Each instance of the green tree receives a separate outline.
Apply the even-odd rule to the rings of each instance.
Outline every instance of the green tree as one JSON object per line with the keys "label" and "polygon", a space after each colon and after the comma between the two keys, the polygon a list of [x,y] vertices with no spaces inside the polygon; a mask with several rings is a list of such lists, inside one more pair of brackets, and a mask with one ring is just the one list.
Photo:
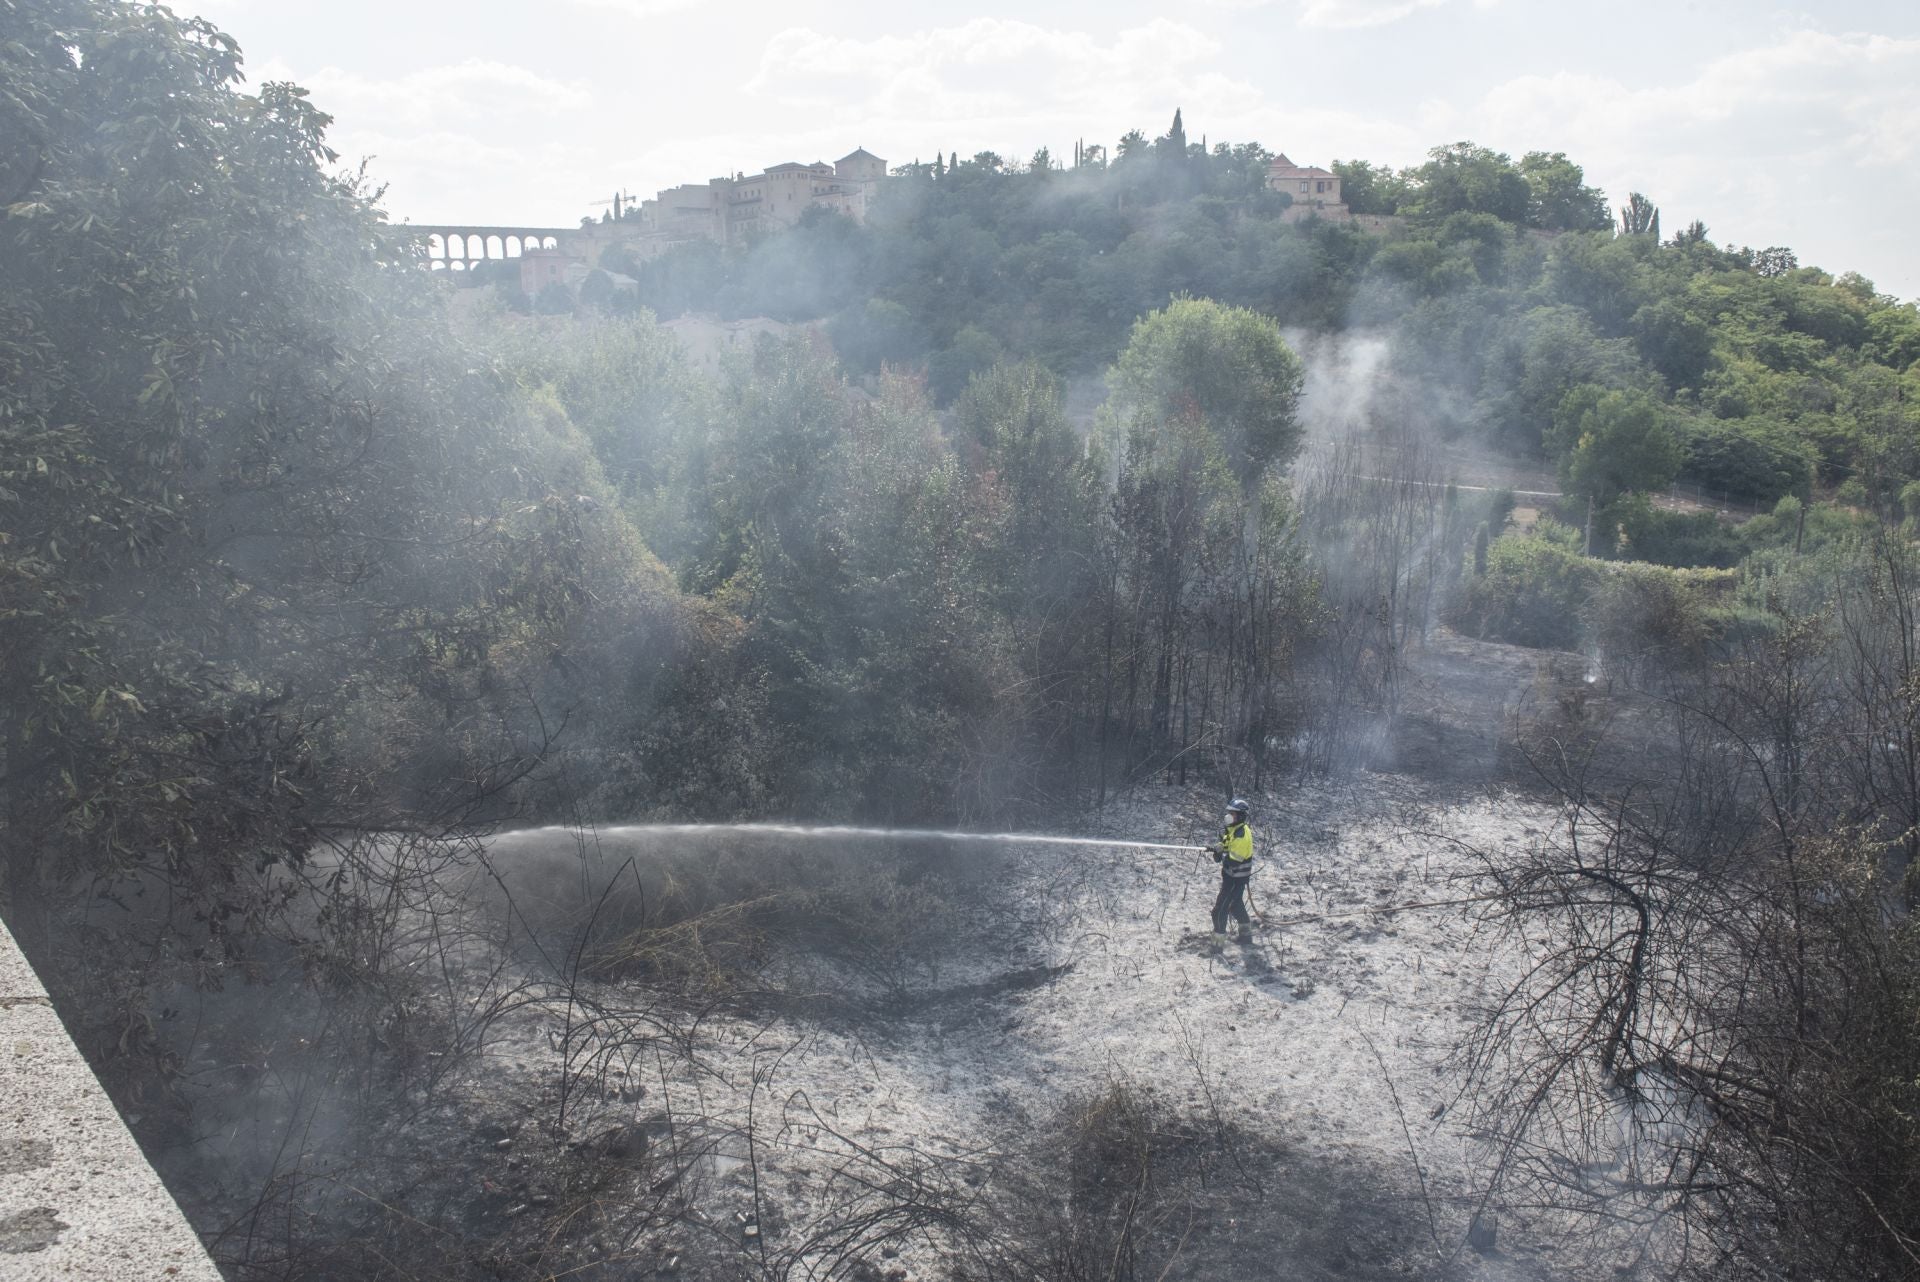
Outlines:
{"label": "green tree", "polygon": [[1508,156],[1466,141],[1431,150],[1428,161],[1411,172],[1414,188],[1411,212],[1436,219],[1462,212],[1490,214],[1506,222],[1518,224],[1526,221],[1533,193],[1526,177],[1517,170]]}
{"label": "green tree", "polygon": [[673,337],[644,312],[628,319],[579,327],[505,325],[487,335],[503,363],[513,370],[524,385],[552,394],[572,427],[583,434],[628,515],[644,533],[648,546],[675,566],[682,561],[685,541],[686,472],[698,456],[700,424],[706,413],[704,390],[689,370]]}
{"label": "green tree", "polygon": [[962,393],[971,378],[991,368],[1004,357],[1004,348],[988,330],[978,325],[970,324],[962,327],[954,336],[950,344],[934,353],[928,361],[928,385],[940,402],[948,402]]}
{"label": "green tree", "polygon": [[1867,317],[1863,353],[1873,360],[1898,371],[1908,371],[1920,363],[1920,310],[1913,303],[1880,305],[1874,308]]}
{"label": "green tree", "polygon": [[1256,207],[1265,202],[1277,201],[1280,193],[1270,191],[1267,185],[1271,153],[1258,143],[1233,144],[1217,143],[1206,159],[1206,190],[1213,195],[1256,202]]}
{"label": "green tree", "polygon": [[1783,276],[1797,269],[1799,265],[1797,257],[1791,249],[1783,246],[1775,246],[1752,252],[1753,270],[1763,278],[1774,278]]}
{"label": "green tree", "polygon": [[[357,181],[329,176],[324,116],[292,85],[269,83],[242,95],[235,44],[208,24],[147,5],[50,0],[0,10],[0,184],[6,195],[0,269],[0,718],[0,839],[11,919],[33,947],[66,937],[44,932],[66,894],[134,879],[164,888],[176,911],[154,953],[193,958],[211,972],[267,928],[284,896],[264,870],[302,867],[325,839],[340,853],[345,887],[356,849],[402,823],[423,836],[492,804],[539,758],[538,718],[516,690],[565,719],[571,699],[558,675],[634,667],[661,617],[638,607],[648,597],[671,610],[576,433],[527,405],[445,326],[442,289],[423,271],[412,238],[385,226]],[[310,925],[319,935],[352,919],[345,902]],[[601,627],[607,612],[629,612],[622,637]]]}
{"label": "green tree", "polygon": [[1179,165],[1184,164],[1188,157],[1188,144],[1180,110],[1177,109],[1167,134],[1155,142],[1155,150],[1158,157],[1172,164]]}
{"label": "green tree", "polygon": [[1524,155],[1518,168],[1530,190],[1527,220],[1530,225],[1547,229],[1568,231],[1608,229],[1611,222],[1604,193],[1584,184],[1584,171],[1561,152],[1548,153],[1536,151]]}
{"label": "green tree", "polygon": [[1516,230],[1487,213],[1459,213],[1450,216],[1434,231],[1435,243],[1470,262],[1476,279],[1490,285],[1501,284],[1508,252],[1515,244]]}
{"label": "green tree", "polygon": [[1062,409],[1060,383],[1041,367],[1030,363],[998,366],[974,378],[952,410],[953,434],[960,455],[974,460],[967,497],[980,591],[988,595],[1007,636],[1009,655],[1017,656],[1023,679],[1006,683],[989,750],[975,753],[970,775],[984,773],[990,796],[1030,793],[1038,782],[1056,795],[1073,795],[1081,783],[1075,772],[1090,755],[1086,747],[1103,676],[1097,664],[1107,565],[1106,515],[1109,508],[1104,459],[1088,447]]}
{"label": "green tree", "polygon": [[1511,445],[1532,452],[1545,448],[1552,454],[1554,447],[1546,437],[1563,398],[1576,386],[1590,383],[1615,388],[1642,387],[1647,378],[1629,341],[1600,337],[1581,309],[1565,305],[1535,308],[1506,320],[1492,331],[1488,369],[1481,388],[1483,412],[1490,427]]}
{"label": "green tree", "polygon": [[1708,229],[1703,221],[1696,219],[1676,235],[1670,243],[1677,247],[1701,245],[1708,243]]}
{"label": "green tree", "polygon": [[1548,262],[1548,276],[1559,301],[1584,308],[1599,331],[1612,336],[1626,333],[1633,316],[1648,298],[1648,287],[1644,258],[1653,247],[1649,238],[1610,237],[1602,234],[1578,233],[1562,236],[1555,241]]}
{"label": "green tree", "polygon": [[1272,320],[1248,309],[1229,307],[1204,299],[1183,298],[1137,322],[1112,377],[1122,413],[1129,424],[1169,424],[1194,418],[1216,437],[1224,458],[1245,484],[1252,485],[1268,468],[1284,468],[1300,448],[1303,430],[1298,411],[1305,371]]}
{"label": "green tree", "polygon": [[1364,160],[1335,161],[1330,168],[1341,180],[1342,199],[1354,214],[1389,215],[1398,213],[1403,202],[1410,199],[1412,188],[1408,180],[1385,166],[1377,167]]}
{"label": "green tree", "polygon": [[1558,455],[1561,480],[1566,489],[1604,506],[1623,493],[1654,491],[1671,483],[1685,455],[1659,403],[1646,393],[1608,390],[1590,383],[1569,390],[1555,413],[1549,444]]}
{"label": "green tree", "polygon": [[1544,531],[1532,537],[1508,532],[1491,542],[1483,571],[1465,579],[1449,613],[1454,624],[1467,634],[1529,647],[1571,649],[1580,642],[1580,614],[1600,575],[1594,562],[1579,555],[1560,534],[1578,536],[1573,531]]}
{"label": "green tree", "polygon": [[992,557],[985,580],[989,590],[1007,593],[1004,612],[1017,621],[1030,613],[1033,628],[1060,621],[1063,604],[1085,593],[1083,578],[1093,562],[1088,538],[1097,526],[1097,509],[1104,501],[1103,482],[1080,436],[1063,411],[1059,382],[1040,367],[1030,364],[996,366],[973,379],[952,410],[958,438],[980,454],[983,464],[981,484],[994,491],[982,504],[998,514]]}
{"label": "green tree", "polygon": [[1710,363],[1713,349],[1713,331],[1710,323],[1673,298],[1661,297],[1641,307],[1631,317],[1630,328],[1643,358],[1676,389],[1699,387]]}
{"label": "green tree", "polygon": [[1760,415],[1736,420],[1699,419],[1690,424],[1685,436],[1683,473],[1691,481],[1720,496],[1767,503],[1808,490],[1818,456],[1810,443],[1788,426]]}
{"label": "green tree", "polygon": [[928,341],[912,313],[902,304],[887,299],[870,298],[863,305],[851,307],[835,316],[829,326],[829,333],[844,362],[850,370],[872,372],[888,364],[905,364],[926,358]]}
{"label": "green tree", "polygon": [[1659,237],[1659,216],[1657,207],[1643,193],[1631,192],[1627,203],[1619,209],[1619,231],[1623,236],[1650,235],[1657,241]]}

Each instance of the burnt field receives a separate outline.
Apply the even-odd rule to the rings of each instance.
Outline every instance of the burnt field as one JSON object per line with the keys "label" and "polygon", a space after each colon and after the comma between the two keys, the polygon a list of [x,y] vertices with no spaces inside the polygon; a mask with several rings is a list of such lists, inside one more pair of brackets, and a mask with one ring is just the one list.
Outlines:
{"label": "burnt field", "polygon": [[[1464,1045],[1519,972],[1525,953],[1484,911],[1485,865],[1543,842],[1564,814],[1527,783],[1525,730],[1567,719],[1540,656],[1445,636],[1429,652],[1447,699],[1424,699],[1417,667],[1390,764],[1333,781],[1291,778],[1255,799],[1261,856],[1253,893],[1259,933],[1216,950],[1204,940],[1216,873],[1198,852],[926,841],[822,840],[733,833],[622,836],[618,830],[503,834],[438,874],[394,914],[388,944],[417,982],[412,1021],[383,1029],[377,1081],[329,1055],[323,1030],[352,1011],[309,992],[183,994],[175,1052],[195,1093],[194,1126],[230,1122],[157,1148],[178,1186],[231,1220],[225,1235],[285,1233],[286,1261],[317,1277],[407,1268],[496,1277],[1157,1277],[1570,1278],[1631,1261],[1632,1243],[1570,1258],[1562,1217],[1505,1205],[1492,1182],[1499,1152],[1466,1105]],[[1178,844],[1210,840],[1218,788],[1151,782],[1088,817],[1078,833]],[[257,1046],[251,1068],[205,1063],[199,1046]]]}

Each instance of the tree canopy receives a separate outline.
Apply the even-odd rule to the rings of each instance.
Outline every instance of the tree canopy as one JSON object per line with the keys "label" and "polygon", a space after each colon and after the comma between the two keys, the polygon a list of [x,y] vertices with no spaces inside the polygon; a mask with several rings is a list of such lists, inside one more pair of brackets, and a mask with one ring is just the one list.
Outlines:
{"label": "tree canopy", "polygon": [[[269,866],[301,867],[321,843],[411,813],[419,824],[459,822],[513,779],[548,695],[556,654],[585,669],[647,639],[649,600],[670,611],[661,578],[617,520],[592,520],[585,505],[605,488],[584,440],[518,402],[485,357],[454,339],[410,241],[387,226],[355,178],[330,176],[324,117],[297,87],[272,82],[242,94],[235,45],[208,24],[139,4],[61,2],[7,8],[4,253],[0,253],[0,793],[9,895],[23,907],[87,877],[161,879],[211,934],[210,962],[245,933],[223,924],[262,910]],[[626,615],[625,640],[602,628],[610,611]]]}
{"label": "tree canopy", "polygon": [[1209,429],[1237,474],[1248,480],[1287,464],[1300,449],[1302,429],[1298,413],[1304,378],[1303,367],[1271,319],[1249,310],[1186,297],[1138,321],[1115,369],[1114,387],[1121,415],[1136,422],[1166,423],[1192,414]]}

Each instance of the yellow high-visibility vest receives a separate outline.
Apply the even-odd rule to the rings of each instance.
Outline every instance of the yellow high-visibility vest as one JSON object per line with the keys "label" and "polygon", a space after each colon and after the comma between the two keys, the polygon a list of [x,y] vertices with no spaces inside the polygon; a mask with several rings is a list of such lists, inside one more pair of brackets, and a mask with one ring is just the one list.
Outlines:
{"label": "yellow high-visibility vest", "polygon": [[1250,825],[1244,822],[1226,827],[1218,844],[1224,852],[1226,862],[1231,863],[1247,864],[1253,859],[1253,838]]}

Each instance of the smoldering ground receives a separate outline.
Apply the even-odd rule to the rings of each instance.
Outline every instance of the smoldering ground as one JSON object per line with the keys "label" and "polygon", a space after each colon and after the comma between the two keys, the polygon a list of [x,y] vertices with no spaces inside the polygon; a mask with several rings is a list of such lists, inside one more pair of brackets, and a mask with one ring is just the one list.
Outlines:
{"label": "smoldering ground", "polygon": [[[605,1277],[677,1254],[683,1276],[862,1276],[896,1266],[982,1278],[1070,1278],[1116,1248],[1146,1276],[1260,1276],[1279,1252],[1306,1276],[1445,1276],[1393,1142],[1337,1140],[1315,1107],[1277,1106],[1274,1041],[1259,1006],[1326,1007],[1337,1026],[1360,989],[1335,932],[1331,955],[1301,937],[1275,939],[1275,986],[1171,949],[1211,892],[1188,851],[919,841],[831,843],[771,835],[562,831],[503,834],[435,872],[439,889],[393,915],[381,1021],[353,989],[304,972],[293,947],[241,986],[168,995],[162,1028],[196,1108],[170,1141],[183,1193],[220,1212],[210,1243],[248,1279],[297,1264],[304,1276],[543,1276],[565,1268]],[[1260,883],[1265,908],[1372,901],[1331,852],[1296,850],[1297,864]],[[1178,805],[1141,798],[1107,821],[1114,832],[1186,840],[1212,820],[1210,797]],[[1319,824],[1318,806],[1380,806],[1349,795],[1297,807],[1285,827]]]}
{"label": "smoldering ground", "polygon": [[[299,983],[293,963],[275,986],[202,995],[191,1019],[227,1025],[207,1043],[256,1047],[247,1064],[188,1062],[184,1080],[197,1097],[187,1185],[231,1217],[215,1249],[254,1260],[238,1276],[266,1276],[260,1242],[298,1219],[309,1231],[286,1241],[310,1277],[386,1276],[390,1267],[535,1278],[572,1268],[605,1278],[673,1257],[682,1276],[877,1276],[898,1265],[920,1276],[1059,1279],[1107,1275],[1121,1257],[1136,1276],[1303,1277],[1520,1277],[1459,1248],[1473,1186],[1445,1124],[1431,1122],[1448,1028],[1483,971],[1449,922],[1347,920],[1274,932],[1262,970],[1180,948],[1211,900],[1210,866],[1187,851],[955,842],[825,841],[755,833],[632,832],[614,829],[501,833],[416,911],[421,962],[412,1018],[385,1023],[374,1043],[344,1041],[360,1011],[342,994]],[[1400,788],[1298,789],[1267,821],[1277,856],[1256,883],[1259,907],[1273,921],[1412,895],[1445,868],[1410,856],[1418,827],[1438,823],[1483,836],[1535,821],[1511,802],[1436,812]],[[1215,798],[1148,790],[1101,821],[1117,837],[1206,835]],[[423,943],[435,935],[460,945],[443,965]]]}

